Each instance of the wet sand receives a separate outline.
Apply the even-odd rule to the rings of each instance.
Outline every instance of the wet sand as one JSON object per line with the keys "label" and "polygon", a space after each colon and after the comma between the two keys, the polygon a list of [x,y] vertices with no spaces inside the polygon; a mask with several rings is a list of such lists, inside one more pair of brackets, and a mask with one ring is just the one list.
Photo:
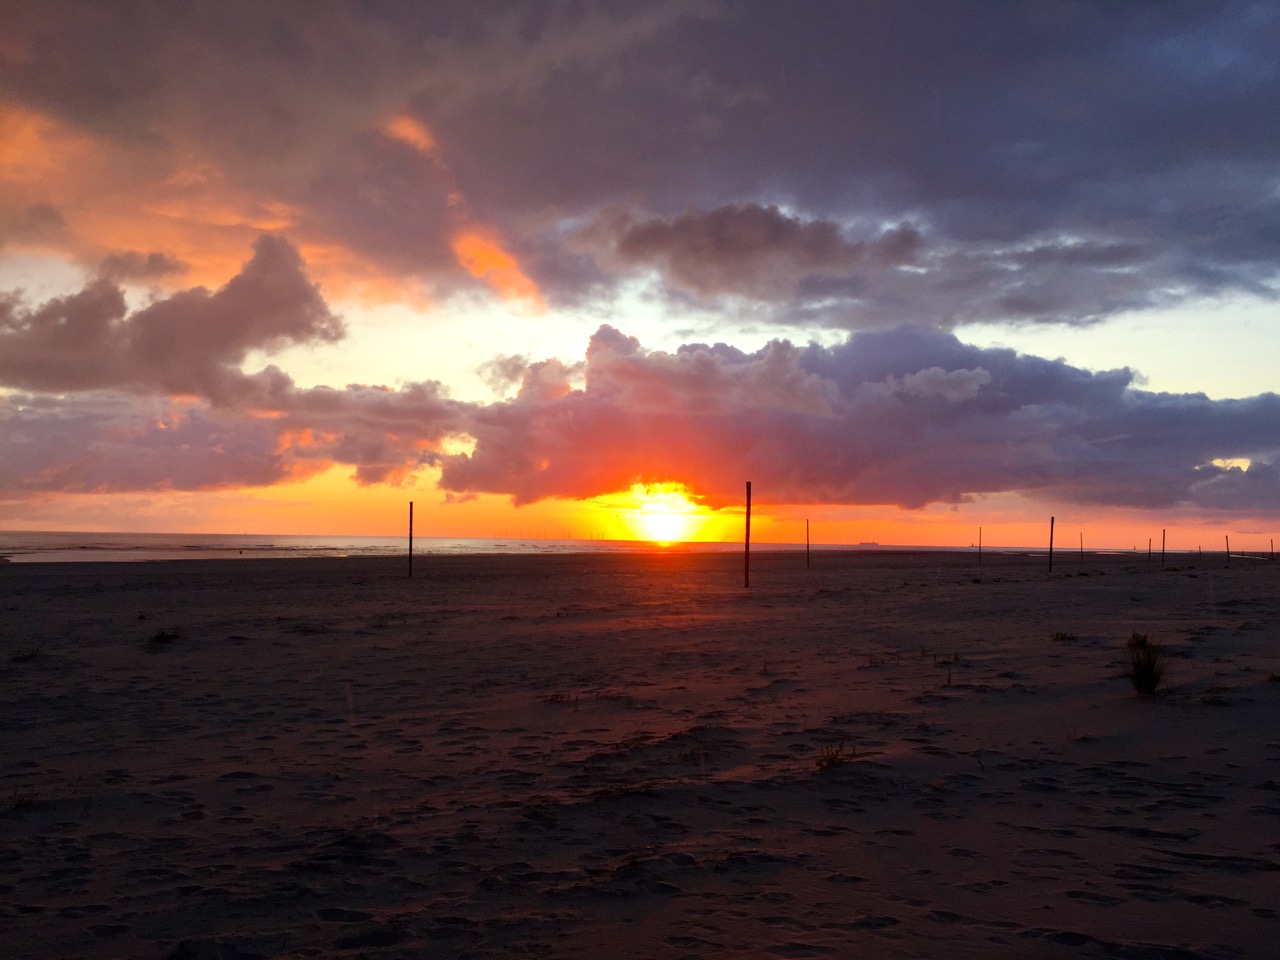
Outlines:
{"label": "wet sand", "polygon": [[[1044,557],[876,552],[871,554],[754,554],[749,591],[737,555],[687,554],[417,558],[411,581],[402,560],[217,561],[0,566],[0,956],[8,958],[495,957],[1116,957],[1143,960],[1274,956],[1280,928],[1280,564],[1211,558],[1157,562],[1138,555],[1063,557],[1050,575]],[[1138,630],[1169,649],[1168,683],[1156,698],[1139,698],[1123,675],[1126,637]]]}

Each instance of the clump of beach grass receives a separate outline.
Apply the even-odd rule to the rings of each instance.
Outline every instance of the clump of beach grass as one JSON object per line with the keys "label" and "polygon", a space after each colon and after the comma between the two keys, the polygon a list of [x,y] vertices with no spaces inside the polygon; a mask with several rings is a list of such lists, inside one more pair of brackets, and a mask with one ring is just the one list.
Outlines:
{"label": "clump of beach grass", "polygon": [[845,749],[848,739],[842,736],[838,743],[825,745],[820,748],[816,761],[816,768],[819,773],[827,772],[852,761],[852,753],[846,754]]}
{"label": "clump of beach grass", "polygon": [[1167,657],[1160,645],[1150,642],[1147,634],[1133,632],[1126,644],[1126,650],[1129,667],[1125,674],[1130,680],[1136,692],[1142,696],[1152,696],[1162,680],[1167,666]]}
{"label": "clump of beach grass", "polygon": [[39,656],[43,648],[43,644],[42,644],[16,651],[10,658],[12,663],[27,663],[35,661]]}
{"label": "clump of beach grass", "polygon": [[182,634],[178,631],[165,629],[160,629],[150,637],[149,642],[152,647],[167,645],[181,638]]}

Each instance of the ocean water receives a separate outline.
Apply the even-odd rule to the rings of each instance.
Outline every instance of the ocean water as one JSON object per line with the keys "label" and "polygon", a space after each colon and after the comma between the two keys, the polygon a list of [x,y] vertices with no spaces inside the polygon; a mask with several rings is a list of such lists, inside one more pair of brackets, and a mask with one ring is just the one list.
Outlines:
{"label": "ocean water", "polygon": [[[318,536],[295,535],[34,532],[0,531],[0,561],[18,562],[135,561],[198,559],[403,556],[408,552],[406,537]],[[656,544],[632,541],[524,539],[490,539],[414,537],[414,555],[612,553],[664,549]],[[701,543],[692,546],[700,550],[738,550],[741,544]]]}

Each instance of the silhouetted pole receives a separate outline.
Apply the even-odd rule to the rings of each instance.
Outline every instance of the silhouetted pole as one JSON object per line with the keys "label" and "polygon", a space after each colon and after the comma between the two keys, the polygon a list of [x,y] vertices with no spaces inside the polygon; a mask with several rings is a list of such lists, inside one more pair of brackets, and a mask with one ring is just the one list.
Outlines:
{"label": "silhouetted pole", "polygon": [[1083,540],[1083,536],[1082,531],[1079,536],[1080,538],[1080,557],[1082,563],[1084,561]]}
{"label": "silhouetted pole", "polygon": [[409,508],[408,539],[408,576],[412,578],[413,552],[413,502],[409,501]]}
{"label": "silhouetted pole", "polygon": [[746,481],[746,504],[744,546],[744,586],[749,588],[750,582],[750,541],[751,519],[751,481]]}
{"label": "silhouetted pole", "polygon": [[1230,562],[1230,555],[1231,557],[1229,542],[1229,535],[1224,535],[1226,546],[1226,564],[1229,568]]}
{"label": "silhouetted pole", "polygon": [[978,548],[978,561],[980,567],[982,564],[982,528],[980,525],[979,529]]}
{"label": "silhouetted pole", "polygon": [[810,568],[810,522],[807,518],[805,522],[806,536],[806,568]]}
{"label": "silhouetted pole", "polygon": [[1049,571],[1052,572],[1053,562],[1054,538],[1054,532],[1055,518],[1051,516],[1050,534],[1049,541]]}
{"label": "silhouetted pole", "polygon": [[1152,542],[1153,542],[1152,538],[1149,538],[1148,555],[1148,559],[1152,559]]}
{"label": "silhouetted pole", "polygon": [[1165,564],[1166,544],[1166,530],[1162,527],[1162,542],[1161,563],[1163,568]]}

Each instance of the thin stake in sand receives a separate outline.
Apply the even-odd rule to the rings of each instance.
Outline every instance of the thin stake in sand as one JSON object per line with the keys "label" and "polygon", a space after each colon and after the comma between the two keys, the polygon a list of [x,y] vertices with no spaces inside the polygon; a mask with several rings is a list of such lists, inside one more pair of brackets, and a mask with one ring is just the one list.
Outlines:
{"label": "thin stake in sand", "polygon": [[1049,572],[1052,572],[1053,566],[1054,538],[1054,533],[1055,517],[1051,516],[1049,542]]}
{"label": "thin stake in sand", "polygon": [[744,544],[744,587],[750,588],[750,543],[752,482],[746,480],[746,502]]}
{"label": "thin stake in sand", "polygon": [[412,578],[413,550],[413,501],[409,501],[408,528],[408,576]]}
{"label": "thin stake in sand", "polygon": [[807,518],[805,522],[806,538],[806,568],[810,568],[810,522]]}

